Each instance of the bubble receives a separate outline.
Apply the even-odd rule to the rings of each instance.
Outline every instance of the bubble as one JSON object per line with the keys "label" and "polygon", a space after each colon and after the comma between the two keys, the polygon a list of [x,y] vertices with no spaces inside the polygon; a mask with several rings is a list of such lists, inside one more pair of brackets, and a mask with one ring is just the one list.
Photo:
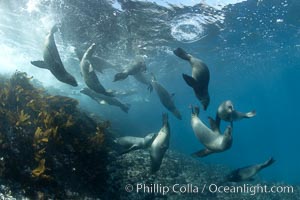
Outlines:
{"label": "bubble", "polygon": [[179,16],[175,17],[172,21],[170,25],[171,25],[171,33],[172,37],[178,41],[186,43],[190,43],[195,42],[203,38],[207,35],[206,33],[207,31],[205,26],[207,23],[208,19],[202,15],[198,14],[193,14],[189,13]]}

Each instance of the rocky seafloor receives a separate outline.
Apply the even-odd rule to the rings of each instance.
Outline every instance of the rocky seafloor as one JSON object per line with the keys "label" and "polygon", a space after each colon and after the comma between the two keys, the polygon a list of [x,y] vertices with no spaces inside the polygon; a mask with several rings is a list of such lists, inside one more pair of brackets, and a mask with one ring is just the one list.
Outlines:
{"label": "rocky seafloor", "polygon": [[[89,199],[99,199],[103,200],[110,199],[122,200],[159,199],[207,199],[211,200],[224,199],[232,200],[251,199],[271,200],[282,199],[289,200],[300,199],[300,186],[293,186],[293,191],[276,193],[257,192],[255,195],[249,186],[264,185],[268,187],[289,185],[282,183],[272,183],[259,180],[252,182],[232,183],[224,182],[224,178],[231,170],[221,165],[209,165],[198,159],[170,150],[166,153],[159,171],[154,174],[150,174],[150,159],[148,150],[139,150],[130,152],[126,154],[119,154],[118,146],[114,143],[114,137],[109,128],[110,124],[104,120],[97,120],[78,108],[78,102],[74,99],[58,95],[52,95],[41,89],[38,89],[31,84],[31,78],[24,73],[17,72],[10,79],[0,76],[0,199],[8,200],[13,199],[68,199],[72,200]],[[231,188],[244,185],[249,189],[245,192],[221,191],[215,191],[217,186],[227,186]]]}
{"label": "rocky seafloor", "polygon": [[[169,199],[172,200],[182,199],[225,200],[258,200],[292,200],[299,199],[300,195],[300,186],[293,186],[293,192],[287,193],[266,193],[262,192],[253,194],[250,189],[244,193],[225,193],[209,191],[209,185],[213,184],[233,187],[247,185],[247,187],[254,185],[280,186],[287,185],[283,183],[272,183],[259,180],[253,182],[233,183],[227,183],[223,182],[224,175],[231,171],[222,165],[209,165],[193,158],[174,151],[168,150],[165,156],[160,170],[154,175],[149,173],[149,165],[150,163],[149,152],[144,150],[139,150],[118,156],[116,152],[110,152],[110,161],[107,167],[108,177],[105,182],[105,191],[101,192],[98,197],[88,195],[69,189],[63,199],[84,199],[89,200],[98,199],[143,200]],[[19,191],[12,191],[9,187],[2,184],[0,187],[0,199],[29,199],[22,191],[20,186]],[[207,188],[202,192],[204,184]],[[170,188],[168,193],[166,187]],[[142,188],[137,190],[138,186]],[[52,199],[60,199],[55,197]]]}
{"label": "rocky seafloor", "polygon": [[[280,183],[272,183],[263,181],[259,179],[256,181],[237,183],[224,182],[225,175],[227,175],[231,170],[221,165],[210,165],[203,163],[203,161],[197,160],[192,157],[174,151],[168,150],[165,156],[160,170],[154,175],[149,173],[150,169],[150,160],[148,151],[139,150],[118,157],[108,165],[109,178],[107,181],[107,196],[117,199],[131,200],[138,199],[170,199],[174,200],[181,199],[196,199],[221,200],[226,199],[230,200],[253,199],[259,199],[263,200],[272,199],[284,199],[289,200],[300,199],[300,186],[293,186],[293,192],[287,193],[266,193],[262,192],[254,194],[254,191],[249,186],[265,185],[269,188],[273,186],[282,186],[288,184]],[[215,185],[222,186],[227,186],[231,187],[244,186],[249,189],[245,193],[237,192],[233,192],[223,193],[215,191]],[[212,185],[210,190],[208,187]],[[165,194],[162,193],[165,189]]]}

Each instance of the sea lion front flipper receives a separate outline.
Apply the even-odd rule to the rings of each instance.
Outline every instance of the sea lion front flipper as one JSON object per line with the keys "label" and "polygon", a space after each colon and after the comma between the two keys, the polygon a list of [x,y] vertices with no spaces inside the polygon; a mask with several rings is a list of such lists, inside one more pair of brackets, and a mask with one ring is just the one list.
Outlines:
{"label": "sea lion front flipper", "polygon": [[274,160],[272,156],[271,158],[264,163],[262,164],[261,169],[269,166],[275,162],[275,158]]}
{"label": "sea lion front flipper", "polygon": [[216,121],[214,120],[210,117],[208,117],[211,129],[214,131],[219,131],[219,127]]}
{"label": "sea lion front flipper", "polygon": [[192,77],[188,75],[184,74],[182,74],[183,78],[188,85],[193,88],[197,85],[197,81]]}
{"label": "sea lion front flipper", "polygon": [[[220,127],[221,121],[220,117],[219,117],[217,113],[215,120],[217,126]],[[231,125],[232,125],[232,124],[231,123]]]}
{"label": "sea lion front flipper", "polygon": [[130,104],[122,104],[120,107],[122,111],[125,111],[123,112],[128,113],[129,110],[131,106]]}
{"label": "sea lion front flipper", "polygon": [[129,153],[131,151],[137,150],[138,148],[138,146],[136,145],[134,145],[129,148],[121,152],[121,154]]}
{"label": "sea lion front flipper", "polygon": [[188,55],[183,49],[179,47],[180,48],[178,48],[172,52],[174,53],[174,54],[182,59],[189,61],[190,59],[189,53]]}
{"label": "sea lion front flipper", "polygon": [[92,73],[94,70],[92,64],[89,64],[89,73]]}
{"label": "sea lion front flipper", "polygon": [[255,116],[256,115],[256,111],[254,110],[245,114],[245,118],[250,118]]}
{"label": "sea lion front flipper", "polygon": [[45,69],[49,69],[49,68],[44,61],[38,60],[40,61],[31,61],[31,64],[37,67]]}
{"label": "sea lion front flipper", "polygon": [[98,103],[104,105],[108,104],[107,101],[103,100],[98,100]]}
{"label": "sea lion front flipper", "polygon": [[147,88],[150,93],[153,91],[153,87],[152,84],[149,84]]}
{"label": "sea lion front flipper", "polygon": [[195,152],[191,154],[193,157],[203,157],[207,156],[212,153],[214,152],[208,149],[202,149],[202,150]]}

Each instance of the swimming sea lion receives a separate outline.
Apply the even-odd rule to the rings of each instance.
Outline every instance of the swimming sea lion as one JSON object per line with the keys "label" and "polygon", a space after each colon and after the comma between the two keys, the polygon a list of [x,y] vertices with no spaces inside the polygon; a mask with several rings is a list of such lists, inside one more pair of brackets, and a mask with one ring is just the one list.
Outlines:
{"label": "swimming sea lion", "polygon": [[226,178],[227,181],[232,182],[237,182],[249,180],[249,181],[254,180],[253,177],[254,176],[261,170],[269,166],[275,162],[275,161],[271,156],[271,158],[263,163],[249,166],[237,169],[231,172]]}
{"label": "swimming sea lion", "polygon": [[[93,56],[89,58],[89,60],[91,64],[92,65],[94,70],[99,72],[102,73],[103,73],[104,70],[109,69],[113,69],[117,71],[120,71],[120,66],[118,65],[113,64],[105,60],[105,59],[98,56],[93,55]],[[84,54],[85,53],[81,52],[77,49],[75,49],[75,52],[79,60],[81,60]]]}
{"label": "swimming sea lion", "polygon": [[112,93],[107,91],[101,84],[95,72],[92,64],[90,61],[91,58],[95,50],[96,45],[94,42],[86,51],[83,56],[80,63],[80,67],[83,78],[87,86],[94,91],[100,94],[103,94],[107,96],[114,96]]}
{"label": "swimming sea lion", "polygon": [[43,62],[42,60],[36,61],[31,61],[31,64],[37,67],[50,70],[51,73],[60,81],[73,86],[78,86],[76,79],[70,74],[68,73],[64,67],[58,52],[56,44],[54,38],[54,33],[58,31],[58,29],[56,25],[54,25],[51,30],[50,33],[46,36],[43,53]]}
{"label": "swimming sea lion", "polygon": [[165,112],[162,116],[163,120],[163,125],[156,137],[152,143],[150,148],[151,172],[154,173],[158,171],[162,162],[164,155],[167,150],[169,146],[170,136],[170,129],[168,121],[168,116]]}
{"label": "swimming sea lion", "polygon": [[210,98],[208,90],[208,86],[210,78],[210,73],[208,68],[206,64],[201,60],[196,58],[191,55],[186,53],[183,49],[179,48],[177,48],[177,49],[173,51],[175,55],[185,60],[189,61],[190,64],[192,68],[192,76],[189,76],[183,73],[183,77],[186,83],[191,87],[192,87],[196,96],[200,101],[203,106],[203,109],[206,110],[210,102]]}
{"label": "swimming sea lion", "polygon": [[181,120],[182,118],[180,113],[177,109],[174,103],[173,98],[174,94],[171,95],[162,85],[157,82],[154,76],[152,77],[152,81],[151,83],[157,94],[160,100],[160,101],[164,106],[166,108],[171,112],[179,119]]}
{"label": "swimming sea lion", "polygon": [[246,113],[244,113],[234,110],[234,108],[233,103],[229,100],[226,101],[219,105],[216,116],[216,122],[219,126],[221,119],[228,122],[231,122],[243,119],[244,118],[251,118],[255,116],[256,115],[256,111],[254,110],[250,112]]}
{"label": "swimming sea lion", "polygon": [[220,129],[220,128],[213,119],[209,117],[209,121],[211,126],[211,130],[202,122],[198,116],[199,114],[199,108],[197,107],[193,108],[192,106],[191,125],[192,127],[195,135],[198,139],[206,148],[206,149],[201,150],[194,153],[191,155],[198,157],[204,157],[212,153],[222,152],[230,148],[232,144],[232,129],[229,125],[225,130],[224,134],[221,134]]}
{"label": "swimming sea lion", "polygon": [[147,135],[144,138],[140,137],[127,136],[121,137],[116,139],[115,142],[120,145],[126,150],[122,151],[122,154],[127,153],[134,150],[143,149],[150,147],[150,146],[155,138],[156,137],[156,133],[151,133]]}
{"label": "swimming sea lion", "polygon": [[126,79],[129,75],[135,75],[141,72],[145,72],[146,70],[146,65],[143,59],[137,59],[134,63],[130,65],[121,72],[116,74],[115,74],[113,82]]}
{"label": "swimming sea lion", "polygon": [[80,92],[88,96],[97,102],[97,103],[102,104],[107,104],[119,107],[121,110],[127,113],[128,113],[130,106],[129,104],[124,104],[120,102],[120,101],[113,97],[111,97],[98,93],[97,93],[92,90],[88,88],[85,88],[80,91]]}

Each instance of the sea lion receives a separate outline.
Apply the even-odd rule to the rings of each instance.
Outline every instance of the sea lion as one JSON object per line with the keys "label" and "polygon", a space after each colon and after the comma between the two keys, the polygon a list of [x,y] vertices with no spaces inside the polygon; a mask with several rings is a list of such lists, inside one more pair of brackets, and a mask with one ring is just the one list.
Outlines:
{"label": "sea lion", "polygon": [[133,75],[133,77],[138,81],[148,86],[148,91],[149,89],[150,93],[154,90],[153,89],[151,82],[151,78],[150,78],[147,76],[146,75],[144,72],[139,72]]}
{"label": "sea lion", "polygon": [[195,135],[198,139],[206,148],[206,149],[201,150],[194,153],[191,155],[198,157],[204,157],[208,155],[213,153],[222,152],[230,148],[232,144],[232,129],[229,125],[224,132],[225,133],[221,135],[220,128],[213,119],[209,117],[209,121],[210,123],[211,129],[210,129],[202,122],[198,116],[199,114],[199,109],[200,108],[196,107],[195,108],[191,107],[192,111],[191,118],[191,125]]}
{"label": "sea lion", "polygon": [[263,163],[253,165],[241,168],[239,168],[233,171],[228,175],[227,174],[226,180],[230,182],[233,182],[248,181],[246,180],[250,181],[254,180],[253,177],[254,176],[261,170],[269,166],[275,162],[275,161],[272,157]]}
{"label": "sea lion", "polygon": [[45,40],[43,54],[43,58],[44,60],[35,61],[31,61],[31,64],[37,67],[50,70],[51,73],[60,81],[67,84],[71,85],[75,87],[78,86],[76,79],[70,74],[65,69],[58,52],[56,44],[54,38],[54,33],[58,31],[58,29],[56,25],[54,25],[51,30],[49,34],[47,35]]}
{"label": "sea lion", "polygon": [[147,134],[144,138],[140,137],[126,136],[117,138],[115,141],[118,144],[123,147],[124,150],[123,150],[121,154],[128,153],[128,152],[140,149],[144,149],[150,147],[157,134],[155,133],[149,133],[151,134]]}
{"label": "sea lion", "polygon": [[87,86],[94,91],[100,94],[103,94],[107,96],[115,96],[111,93],[113,92],[108,92],[101,84],[94,70],[92,63],[90,62],[90,58],[91,58],[95,50],[96,45],[94,42],[86,51],[83,56],[80,63],[80,67],[83,78]]}
{"label": "sea lion", "polygon": [[124,104],[120,102],[120,101],[113,97],[111,97],[98,93],[97,93],[92,90],[88,88],[85,88],[80,91],[80,92],[88,96],[97,102],[97,103],[102,104],[107,104],[119,107],[121,110],[127,113],[128,113],[130,106],[129,104]]}
{"label": "sea lion", "polygon": [[[94,70],[100,72],[100,73],[104,73],[104,70],[111,69],[115,69],[113,70],[120,71],[121,69],[122,68],[118,65],[113,64],[107,61],[104,58],[94,55],[93,56],[89,58],[89,60],[91,64],[92,65]],[[79,51],[76,47],[75,52],[79,60],[81,60],[84,54],[84,52]]]}
{"label": "sea lion", "polygon": [[145,72],[146,70],[146,65],[143,59],[137,59],[134,63],[130,65],[121,72],[116,74],[115,74],[113,82],[114,82],[126,79],[129,75],[135,75],[141,72]]}
{"label": "sea lion", "polygon": [[164,155],[167,150],[169,146],[170,136],[170,129],[168,121],[168,114],[164,113],[163,113],[162,117],[163,125],[156,137],[152,143],[150,149],[150,154],[151,166],[150,168],[152,173],[154,173],[158,171],[162,162]]}
{"label": "sea lion", "polygon": [[251,118],[255,116],[256,115],[256,111],[254,110],[250,112],[244,113],[234,110],[234,108],[233,104],[230,100],[226,100],[228,101],[225,101],[219,105],[216,116],[216,122],[218,125],[219,127],[220,121],[221,119],[225,121],[233,123],[231,122],[235,121],[240,120],[244,118]]}
{"label": "sea lion", "polygon": [[179,119],[181,120],[182,118],[180,113],[177,109],[174,103],[173,98],[174,94],[171,95],[162,85],[157,82],[154,76],[153,75],[151,83],[159,98],[161,103],[163,104],[165,108],[166,108],[171,112]]}
{"label": "sea lion", "polygon": [[173,51],[175,55],[185,60],[189,61],[190,64],[192,68],[192,76],[187,75],[183,73],[183,77],[186,83],[191,87],[192,87],[196,96],[203,106],[203,109],[206,110],[210,102],[210,98],[208,90],[208,86],[210,78],[210,73],[208,68],[206,64],[201,60],[196,58],[191,55],[186,53],[183,49],[179,48],[177,48],[177,49]]}

